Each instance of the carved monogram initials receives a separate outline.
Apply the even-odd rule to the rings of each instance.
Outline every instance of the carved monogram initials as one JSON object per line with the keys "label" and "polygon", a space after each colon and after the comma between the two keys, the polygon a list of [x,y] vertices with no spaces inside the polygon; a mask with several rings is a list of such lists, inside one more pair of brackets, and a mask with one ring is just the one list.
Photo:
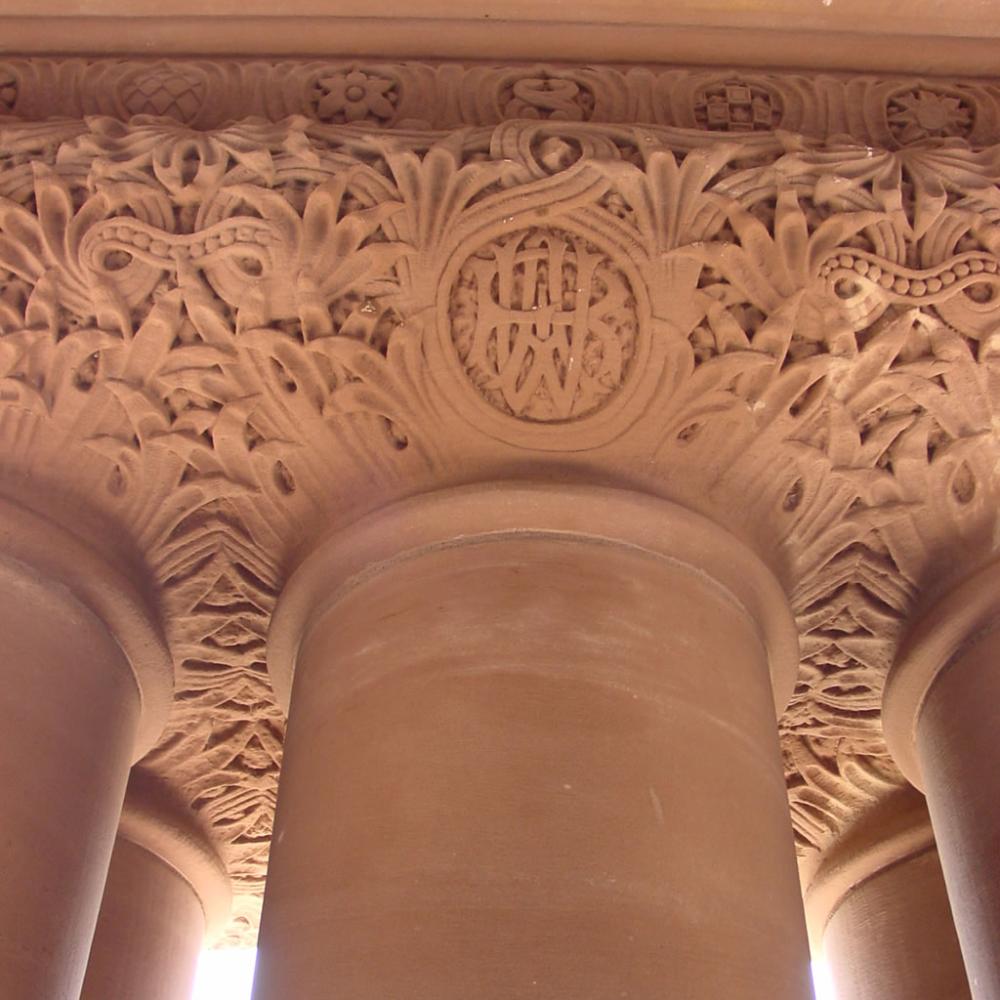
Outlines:
{"label": "carved monogram initials", "polygon": [[584,416],[598,408],[622,383],[635,349],[638,322],[633,298],[626,278],[606,255],[568,233],[545,230],[517,233],[482,250],[461,269],[452,297],[452,336],[471,380],[497,409],[537,421],[562,420]]}

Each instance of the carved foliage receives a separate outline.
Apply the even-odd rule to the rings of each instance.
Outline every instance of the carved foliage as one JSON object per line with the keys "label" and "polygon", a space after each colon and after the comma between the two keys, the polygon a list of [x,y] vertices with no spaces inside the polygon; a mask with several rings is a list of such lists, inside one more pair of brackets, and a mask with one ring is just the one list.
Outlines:
{"label": "carved foliage", "polygon": [[[0,467],[5,483],[40,482],[115,519],[157,572],[179,673],[175,718],[149,763],[176,783],[214,825],[242,894],[238,933],[250,934],[264,873],[282,730],[263,669],[267,620],[293,552],[321,530],[414,490],[572,459],[589,472],[673,497],[719,519],[765,553],[791,593],[803,636],[801,684],[782,724],[795,823],[803,850],[821,850],[862,804],[899,780],[886,758],[877,717],[881,684],[908,613],[945,564],[957,570],[993,552],[997,504],[997,335],[1000,311],[999,149],[972,150],[940,125],[941,138],[896,151],[747,130],[744,136],[644,125],[580,125],[602,105],[596,76],[545,74],[504,84],[505,99],[539,111],[534,120],[463,131],[388,135],[373,125],[406,102],[406,79],[384,71],[327,69],[313,76],[316,113],[343,124],[244,122],[219,131],[193,131],[168,120],[8,126],[4,148],[12,160],[0,183]],[[700,90],[716,122],[758,125],[792,103],[730,80]],[[943,101],[933,116],[919,90],[894,92],[925,129],[962,109]],[[141,99],[183,103],[189,92],[167,82]]]}

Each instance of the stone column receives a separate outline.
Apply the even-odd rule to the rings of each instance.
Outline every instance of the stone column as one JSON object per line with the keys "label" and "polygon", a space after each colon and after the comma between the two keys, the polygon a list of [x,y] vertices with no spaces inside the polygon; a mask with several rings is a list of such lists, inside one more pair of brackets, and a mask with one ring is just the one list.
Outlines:
{"label": "stone column", "polygon": [[833,976],[839,1000],[968,1000],[971,996],[925,801],[918,791],[908,787],[890,796],[867,815],[826,854],[805,895],[813,943],[824,954]]}
{"label": "stone column", "polygon": [[684,998],[699,1000],[805,1000],[810,994],[807,944],[775,720],[794,683],[798,641],[782,592],[763,564],[731,536],[697,516],[670,504],[612,490],[501,485],[429,495],[385,510],[321,546],[294,575],[280,601],[270,637],[271,670],[281,699],[295,680],[261,932],[255,1000],[325,1000],[334,982],[340,1000],[583,1000]]}
{"label": "stone column", "polygon": [[77,538],[15,504],[0,499],[0,654],[3,660],[0,693],[0,990],[5,1000],[77,1000],[98,913],[130,765],[150,748],[161,730],[169,706],[172,671],[164,642],[148,608],[129,578]]}
{"label": "stone column", "polygon": [[138,770],[132,771],[80,1000],[188,1000],[192,991],[198,959],[205,941],[222,930],[229,912],[230,890],[227,874],[210,841],[186,811],[151,777]]}
{"label": "stone column", "polygon": [[906,777],[925,791],[974,1000],[1000,999],[1000,628],[1000,562],[995,562],[961,583],[922,616],[904,645],[887,681],[883,713],[888,744]]}

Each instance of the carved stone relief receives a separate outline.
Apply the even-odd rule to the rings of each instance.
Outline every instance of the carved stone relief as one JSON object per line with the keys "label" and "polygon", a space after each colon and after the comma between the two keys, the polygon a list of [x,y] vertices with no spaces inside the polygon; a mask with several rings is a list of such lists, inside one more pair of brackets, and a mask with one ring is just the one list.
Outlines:
{"label": "carved stone relief", "polygon": [[70,59],[7,59],[0,62],[0,112],[30,119],[100,115],[127,120],[135,116],[167,117],[200,130],[251,117],[274,121],[298,115],[320,123],[396,129],[434,129],[494,125],[506,120],[659,124],[736,135],[782,129],[816,137],[847,136],[873,145],[895,147],[929,139],[958,138],[982,145],[994,140],[1000,120],[1000,88],[995,80],[947,80],[913,77],[815,75],[720,68],[690,69],[655,66],[492,65],[447,63],[352,61]]}
{"label": "carved stone relief", "polygon": [[471,381],[492,406],[519,419],[545,422],[576,419],[600,409],[606,400],[622,387],[634,357],[639,333],[639,317],[630,282],[606,252],[569,233],[541,228],[516,232],[485,247],[462,264],[445,309],[457,355]]}
{"label": "carved stone relief", "polygon": [[10,61],[0,71],[0,100],[13,115],[70,114],[47,122],[4,120],[0,157],[0,484],[70,518],[109,522],[150,567],[160,589],[178,675],[174,718],[147,764],[181,790],[216,831],[237,886],[231,941],[253,936],[262,891],[283,729],[263,665],[268,618],[286,573],[319,534],[403,495],[474,479],[511,476],[600,479],[663,495],[711,516],[756,547],[787,587],[802,630],[801,682],[781,724],[793,816],[806,868],[860,809],[902,781],[884,750],[879,717],[881,683],[909,614],[945,578],[990,556],[996,535],[1000,221],[997,89],[993,84],[578,68]]}

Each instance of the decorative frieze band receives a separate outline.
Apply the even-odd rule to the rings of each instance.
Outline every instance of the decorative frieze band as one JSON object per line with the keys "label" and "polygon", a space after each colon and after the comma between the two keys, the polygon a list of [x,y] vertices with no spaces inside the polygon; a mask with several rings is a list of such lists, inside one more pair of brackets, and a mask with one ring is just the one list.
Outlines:
{"label": "decorative frieze band", "polygon": [[297,115],[321,123],[410,130],[489,126],[516,119],[576,122],[653,124],[732,134],[785,130],[815,137],[848,136],[859,142],[892,149],[929,139],[960,138],[976,146],[990,143],[1000,131],[1000,85],[994,80],[947,79],[895,76],[782,73],[756,70],[544,64],[514,65],[402,62],[83,59],[32,59],[0,60],[0,112],[29,120],[100,115],[126,120],[135,116],[167,117],[200,130],[255,116],[271,122]]}
{"label": "decorative frieze band", "polygon": [[[823,115],[806,128],[791,82],[776,90],[784,117],[747,134],[650,123],[654,85],[692,116],[695,73],[673,87],[649,71],[536,71],[414,67],[410,78],[375,69],[312,64],[276,81],[276,66],[183,63],[256,101],[276,100],[274,114],[198,131],[169,117],[120,119],[133,106],[72,105],[51,122],[4,121],[0,139],[0,485],[71,520],[93,508],[141,553],[158,584],[178,675],[173,718],[146,765],[178,787],[216,831],[238,895],[234,935],[252,935],[266,863],[283,727],[264,669],[266,630],[276,594],[300,551],[322,533],[407,494],[499,476],[593,478],[664,496],[725,524],[765,558],[786,587],[801,628],[800,685],[781,723],[792,810],[803,856],[815,856],[868,803],[901,782],[886,753],[879,716],[883,679],[913,605],[944,577],[989,556],[997,539],[1000,288],[1000,153],[991,86],[834,81],[841,102],[807,91]],[[31,94],[73,94],[72,101],[120,101],[135,66],[150,74],[176,64],[38,62],[14,85],[13,110],[32,118]],[[763,91],[745,75],[714,96],[704,120],[767,124]],[[174,84],[142,92],[164,113],[229,117],[247,105]],[[427,132],[403,128],[421,92],[423,113],[479,125]],[[325,82],[310,119],[298,105],[307,79]],[[501,92],[519,119],[487,126]],[[346,121],[351,100],[369,108]]]}

